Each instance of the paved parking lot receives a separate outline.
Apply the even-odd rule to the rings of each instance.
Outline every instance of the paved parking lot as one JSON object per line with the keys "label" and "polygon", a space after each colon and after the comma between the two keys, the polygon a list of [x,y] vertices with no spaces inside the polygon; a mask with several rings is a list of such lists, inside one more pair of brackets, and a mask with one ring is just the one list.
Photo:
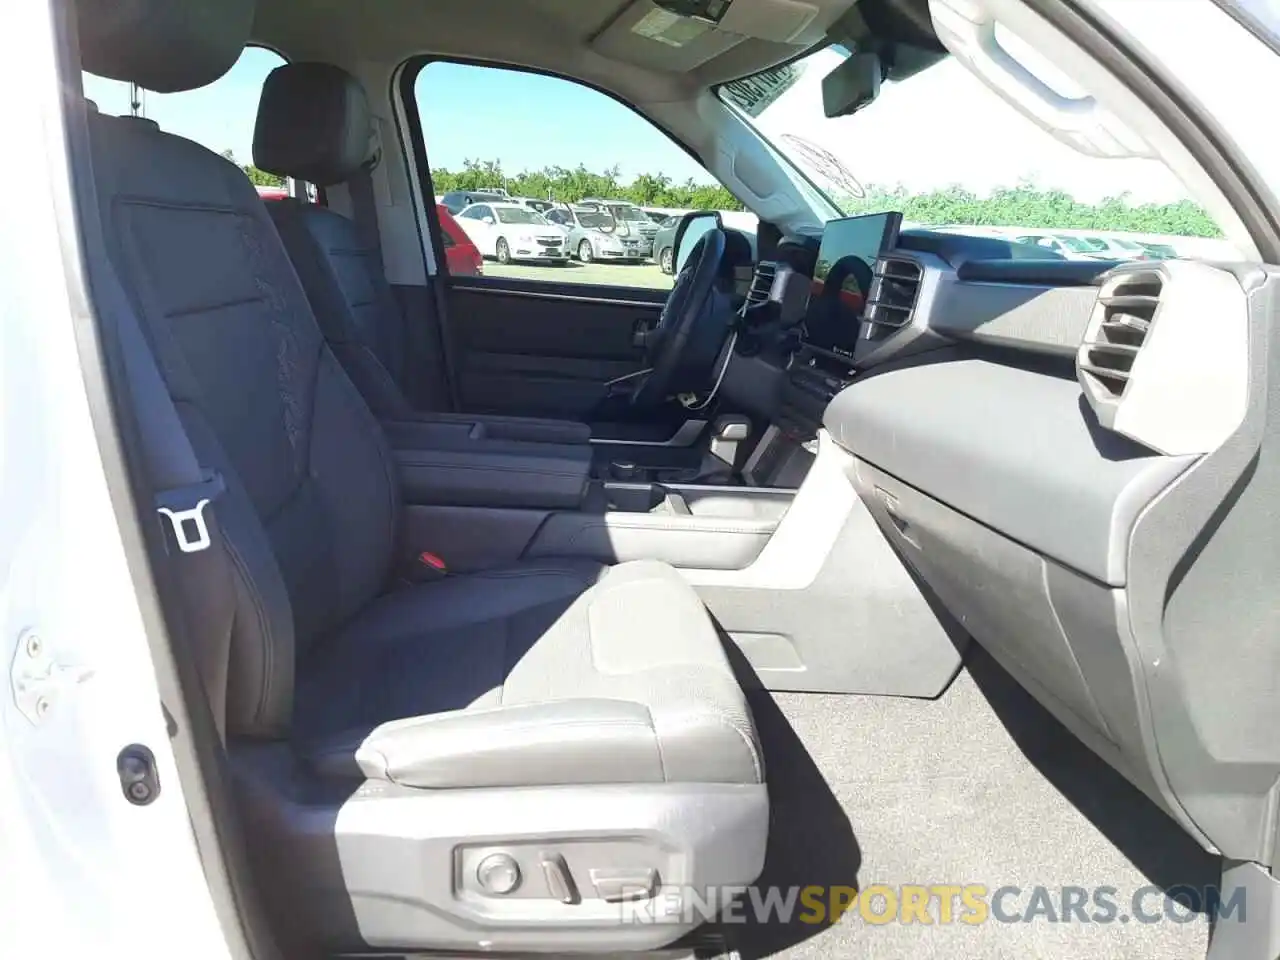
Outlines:
{"label": "paved parking lot", "polygon": [[484,275],[488,277],[507,277],[555,282],[572,282],[666,289],[671,288],[672,278],[664,274],[657,265],[649,262],[637,264],[599,263],[584,264],[571,260],[563,266],[550,264],[528,263],[501,265],[491,260],[486,260],[483,267]]}

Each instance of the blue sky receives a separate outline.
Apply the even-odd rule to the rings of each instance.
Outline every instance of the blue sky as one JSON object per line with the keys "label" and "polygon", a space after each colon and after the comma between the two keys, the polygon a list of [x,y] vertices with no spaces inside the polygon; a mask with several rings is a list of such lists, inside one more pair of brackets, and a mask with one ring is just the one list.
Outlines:
{"label": "blue sky", "polygon": [[[500,160],[508,173],[554,165],[575,167],[580,163],[597,172],[617,164],[625,183],[641,172],[663,172],[679,183],[690,177],[706,183],[711,179],[683,150],[628,108],[601,93],[564,80],[514,71],[438,62],[428,66],[419,76],[415,93],[422,110],[423,128],[433,166],[460,170],[465,159]],[[252,134],[259,94],[267,74],[283,60],[272,51],[250,48],[227,75],[204,89],[175,94],[145,93],[144,113],[166,130],[193,139],[219,153],[230,148],[241,163],[251,162]],[[128,84],[85,75],[85,93],[107,114],[127,114],[131,108]]]}
{"label": "blue sky", "polygon": [[[234,68],[215,83],[201,89],[173,94],[144,93],[144,114],[158,123],[164,129],[196,141],[219,153],[230,148],[241,163],[250,163],[252,136],[259,95],[266,76],[283,61],[275,52],[253,47],[244,53]],[[84,79],[85,94],[105,113],[121,115],[130,112],[129,84],[85,74]]]}
{"label": "blue sky", "polygon": [[551,166],[576,167],[580,162],[596,173],[617,164],[624,182],[641,173],[664,173],[679,183],[689,178],[708,183],[711,179],[697,163],[640,115],[600,92],[558,78],[491,68],[436,62],[421,71],[415,87],[428,153],[434,167],[460,170],[465,159],[499,159],[508,174]]}

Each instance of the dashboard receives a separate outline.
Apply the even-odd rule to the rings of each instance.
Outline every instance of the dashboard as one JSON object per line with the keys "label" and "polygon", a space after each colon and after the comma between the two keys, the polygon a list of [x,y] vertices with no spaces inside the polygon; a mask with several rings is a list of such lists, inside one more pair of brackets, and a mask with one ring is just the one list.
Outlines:
{"label": "dashboard", "polygon": [[[1253,633],[1219,598],[1243,600],[1254,577],[1208,545],[1250,476],[1249,391],[1267,351],[1255,342],[1251,316],[1266,307],[1263,269],[1189,261],[1090,262],[1027,256],[1001,240],[924,230],[885,231],[871,224],[848,256],[865,253],[868,235],[885,238],[833,312],[830,255],[824,284],[813,285],[825,236],[785,237],[756,270],[724,391],[727,398],[771,423],[756,462],[788,461],[822,430],[852,457],[850,482],[885,537],[954,618],[1062,722],[1209,847],[1243,859],[1261,856],[1280,760],[1260,734],[1280,721],[1272,688],[1245,697],[1253,679],[1246,661],[1216,652],[1229,635],[1253,650]],[[1252,556],[1244,521],[1235,556]],[[1275,512],[1259,503],[1256,521]]]}
{"label": "dashboard", "polygon": [[1099,261],[1069,261],[1035,248],[994,238],[899,227],[898,213],[835,220],[821,233],[784,236],[757,267],[747,296],[737,353],[725,379],[725,396],[742,408],[783,427],[791,436],[814,435],[830,402],[859,376],[949,344],[1011,349],[1065,361],[1075,356],[1097,296],[1099,279],[1118,263]]}

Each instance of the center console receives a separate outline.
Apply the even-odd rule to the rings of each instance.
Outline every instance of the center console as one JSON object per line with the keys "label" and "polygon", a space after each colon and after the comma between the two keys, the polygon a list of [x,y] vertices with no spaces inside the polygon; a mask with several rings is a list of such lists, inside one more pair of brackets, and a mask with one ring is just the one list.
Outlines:
{"label": "center console", "polygon": [[453,422],[402,421],[382,423],[399,477],[405,503],[463,507],[576,508],[586,493],[592,462],[590,445],[583,443],[554,443],[512,439],[485,424],[461,420]]}
{"label": "center console", "polygon": [[[757,268],[719,394],[726,407],[747,415],[712,419],[691,445],[677,432],[650,440],[632,436],[575,445],[520,443],[488,430],[463,452],[414,450],[414,430],[390,431],[406,493],[402,530],[404,560],[431,553],[456,574],[497,569],[519,562],[555,566],[655,559],[677,566],[748,666],[752,679],[769,689],[933,697],[943,690],[959,668],[966,637],[942,613],[887,538],[855,488],[856,461],[822,426],[828,404],[854,380],[855,357],[875,341],[863,340],[864,304],[875,304],[881,279],[872,266],[895,224],[884,221],[842,234],[845,250],[820,254],[818,237],[800,240]],[[865,256],[864,271],[847,258]]]}
{"label": "center console", "polygon": [[443,559],[451,573],[484,570],[523,560],[563,558],[608,563],[655,558],[683,568],[736,571],[750,564],[763,550],[793,500],[795,490],[745,484],[737,468],[746,458],[751,423],[744,417],[723,417],[704,428],[698,445],[662,443],[609,444],[533,442],[461,417],[454,421],[408,421],[383,423],[405,502],[403,540],[407,560],[426,551]]}
{"label": "center console", "polygon": [[[453,571],[481,570],[520,560],[563,558],[609,563],[655,558],[690,571],[744,571],[754,564],[779,530],[815,461],[823,414],[830,400],[851,381],[860,318],[878,283],[873,264],[881,252],[896,241],[901,218],[896,213],[833,221],[820,240],[799,240],[774,261],[759,263],[740,314],[737,342],[724,370],[723,396],[753,416],[730,415],[697,424],[698,442],[677,432],[652,441],[635,436],[576,443],[532,442],[516,428],[466,420],[385,424],[407,505],[406,548],[442,556]],[[753,436],[752,423],[768,422],[761,436]]]}
{"label": "center console", "polygon": [[575,557],[610,563],[641,559],[659,559],[677,567],[718,570],[738,570],[750,564],[761,553],[793,500],[795,491],[753,487],[647,483],[626,483],[607,481],[596,484],[579,510],[554,512],[545,519],[525,551],[525,557]]}

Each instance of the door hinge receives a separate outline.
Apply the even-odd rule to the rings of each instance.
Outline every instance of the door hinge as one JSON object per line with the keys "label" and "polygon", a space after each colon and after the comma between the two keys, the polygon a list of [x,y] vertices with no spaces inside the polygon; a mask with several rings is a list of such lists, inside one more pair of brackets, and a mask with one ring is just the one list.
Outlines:
{"label": "door hinge", "polygon": [[26,630],[19,637],[11,669],[11,685],[16,706],[31,723],[38,725],[45,719],[68,689],[93,676],[93,669],[59,663],[48,643],[34,630]]}

